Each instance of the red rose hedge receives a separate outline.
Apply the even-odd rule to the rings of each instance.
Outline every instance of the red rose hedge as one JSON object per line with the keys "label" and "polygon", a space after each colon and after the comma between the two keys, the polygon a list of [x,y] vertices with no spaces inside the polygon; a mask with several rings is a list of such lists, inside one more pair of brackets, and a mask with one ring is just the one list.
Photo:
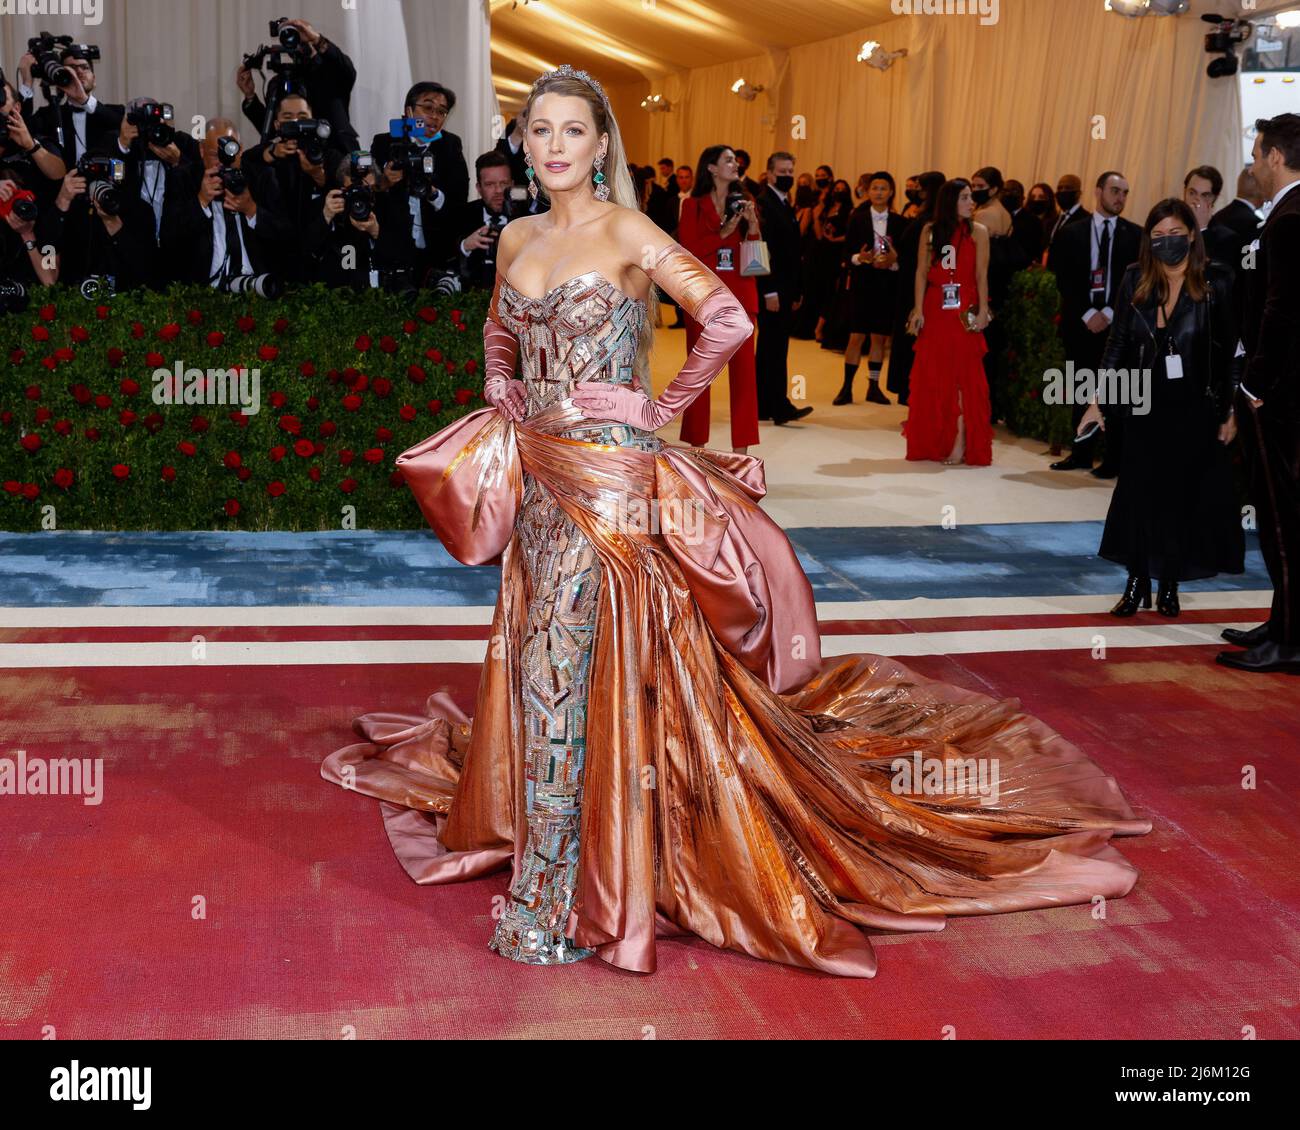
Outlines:
{"label": "red rose hedge", "polygon": [[[421,528],[425,523],[394,465],[397,454],[482,405],[482,338],[458,327],[480,327],[490,295],[476,292],[458,295],[454,312],[427,292],[413,303],[374,290],[360,294],[312,287],[268,303],[220,294],[204,287],[176,287],[167,292],[130,292],[93,307],[76,292],[59,287],[41,305],[0,320],[0,529],[40,531],[51,506],[57,529],[156,530],[308,530],[341,528],[345,507],[354,508],[357,528]],[[260,412],[247,416],[238,403],[206,403],[209,379],[193,385],[204,403],[156,403],[154,369],[177,370],[260,371]]]}

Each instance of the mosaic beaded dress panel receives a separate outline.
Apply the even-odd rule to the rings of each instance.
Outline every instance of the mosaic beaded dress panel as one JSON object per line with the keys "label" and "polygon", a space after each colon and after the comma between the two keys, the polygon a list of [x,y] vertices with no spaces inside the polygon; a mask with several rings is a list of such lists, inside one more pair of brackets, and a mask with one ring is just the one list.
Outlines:
{"label": "mosaic beaded dress panel", "polygon": [[[526,563],[528,623],[521,645],[525,737],[526,841],[523,863],[489,945],[503,955],[529,964],[556,964],[588,957],[593,951],[572,946],[563,933],[574,899],[579,852],[588,680],[602,568],[593,547],[546,489],[528,472],[515,534]],[[568,397],[577,381],[606,381],[652,392],[633,372],[638,340],[647,312],[645,303],[625,295],[595,271],[572,278],[536,300],[500,280],[498,320],[519,338],[519,364],[530,416]],[[561,433],[588,442],[659,450],[663,443],[654,434],[628,426],[596,422]]]}

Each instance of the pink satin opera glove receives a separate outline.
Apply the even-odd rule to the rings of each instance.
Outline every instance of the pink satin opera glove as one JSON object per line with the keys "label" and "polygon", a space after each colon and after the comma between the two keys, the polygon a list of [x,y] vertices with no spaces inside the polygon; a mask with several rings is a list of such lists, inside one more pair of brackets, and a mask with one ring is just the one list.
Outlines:
{"label": "pink satin opera glove", "polygon": [[682,412],[714,379],[753,331],[753,324],[740,302],[717,276],[677,242],[663,247],[647,274],[659,289],[670,295],[701,327],[701,333],[683,368],[659,397],[652,399],[639,390],[603,382],[577,382],[573,387],[572,402],[582,409],[584,417],[622,423],[648,431],[658,430]]}
{"label": "pink satin opera glove", "polygon": [[514,422],[523,419],[526,413],[526,387],[522,381],[514,378],[518,347],[518,339],[496,319],[499,291],[499,277],[489,308],[483,331],[485,360],[484,400]]}

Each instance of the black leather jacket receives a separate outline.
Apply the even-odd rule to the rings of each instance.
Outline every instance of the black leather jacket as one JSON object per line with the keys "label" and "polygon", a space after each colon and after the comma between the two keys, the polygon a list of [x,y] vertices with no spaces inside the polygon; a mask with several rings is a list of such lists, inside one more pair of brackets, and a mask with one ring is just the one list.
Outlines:
{"label": "black leather jacket", "polygon": [[[1215,262],[1208,263],[1206,275],[1209,293],[1204,301],[1193,301],[1184,288],[1168,323],[1174,347],[1182,359],[1184,378],[1213,402],[1217,419],[1226,420],[1231,410],[1236,387],[1241,377],[1241,359],[1234,358],[1239,335],[1232,303],[1232,272]],[[1158,304],[1152,296],[1139,306],[1132,300],[1139,276],[1139,268],[1136,263],[1126,270],[1115,306],[1115,313],[1100,368],[1157,369],[1156,329]]]}

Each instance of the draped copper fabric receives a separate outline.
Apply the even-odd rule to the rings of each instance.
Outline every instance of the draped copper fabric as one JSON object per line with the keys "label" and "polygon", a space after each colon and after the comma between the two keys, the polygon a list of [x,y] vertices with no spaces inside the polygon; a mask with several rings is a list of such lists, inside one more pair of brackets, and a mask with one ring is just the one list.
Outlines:
{"label": "draped copper fabric", "polygon": [[[800,601],[808,585],[795,559],[776,552],[757,506],[762,475],[740,457],[611,446],[565,436],[581,418],[572,403],[560,399],[514,430],[519,461],[595,548],[602,570],[586,712],[586,746],[577,886],[565,934],[613,966],[647,973],[655,969],[656,937],[685,933],[765,959],[847,976],[873,977],[877,962],[865,929],[933,932],[947,917],[1074,904],[1127,894],[1138,875],[1111,844],[1112,836],[1147,833],[1113,779],[1047,726],[1005,702],[924,678],[896,661],[871,654],[820,660],[814,621],[781,610]],[[325,779],[381,799],[389,841],[414,880],[433,885],[519,867],[524,846],[520,642],[526,630],[524,562],[515,539],[502,556],[502,582],[472,721],[443,694],[430,697],[423,715],[371,714],[354,723],[363,742],[338,750],[321,767]],[[640,530],[626,512],[670,500],[750,525],[749,535],[729,539],[740,576],[761,576],[761,583],[731,585],[736,606],[709,604],[737,569],[709,557],[722,539],[706,526],[684,541],[667,521]],[[992,790],[969,787],[976,768],[996,781]]]}

